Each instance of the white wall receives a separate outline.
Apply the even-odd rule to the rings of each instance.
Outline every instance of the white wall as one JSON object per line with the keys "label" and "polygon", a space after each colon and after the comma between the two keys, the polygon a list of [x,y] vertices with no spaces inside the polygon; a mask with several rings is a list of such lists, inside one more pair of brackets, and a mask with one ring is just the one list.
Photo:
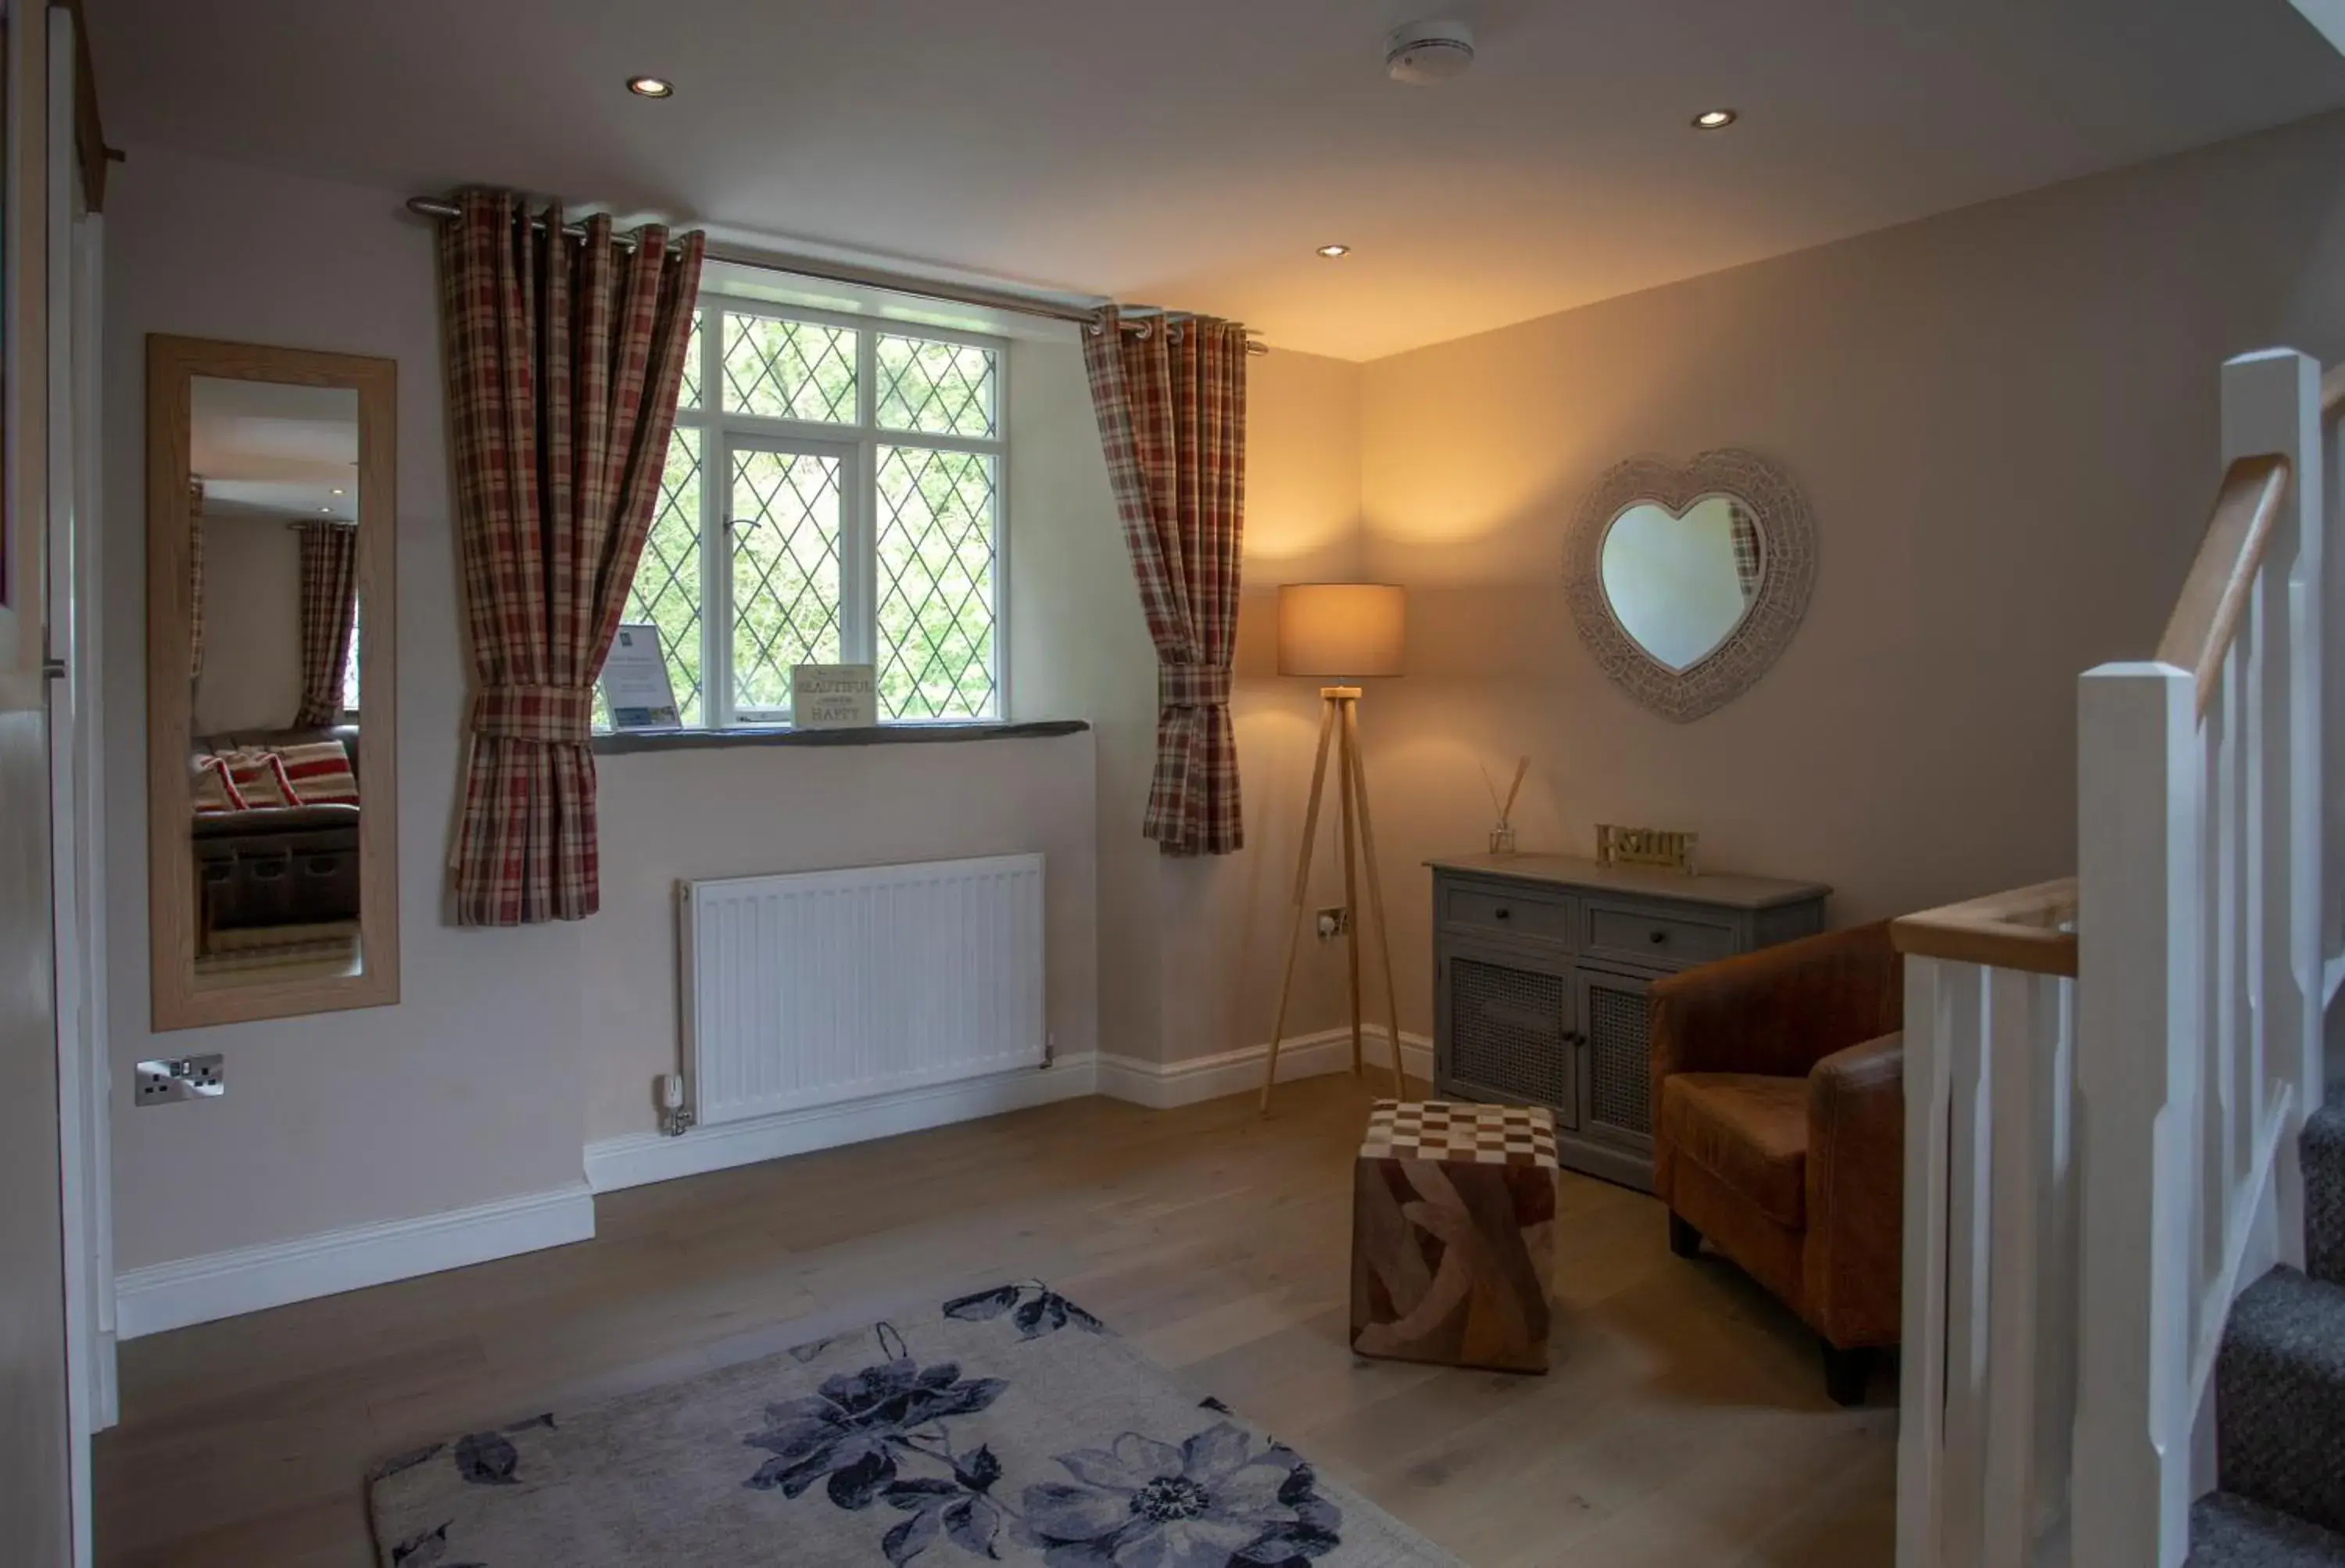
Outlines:
{"label": "white wall", "polygon": [[194,686],[193,733],[198,737],[233,730],[288,728],[300,706],[303,677],[299,618],[299,546],[298,534],[281,518],[244,515],[212,516],[204,523],[205,654],[203,668]]}
{"label": "white wall", "polygon": [[[106,712],[117,1260],[123,1269],[340,1227],[453,1209],[581,1180],[580,927],[460,932],[442,921],[442,866],[456,786],[465,687],[443,424],[432,234],[401,211],[399,197],[139,148],[109,182],[106,388]],[[144,634],[145,337],[154,331],[392,357],[398,361],[400,864],[403,1001],[392,1007],[149,1035],[147,978]],[[159,1052],[225,1052],[229,1092],[219,1100],[136,1108],[127,1084],[132,1063]]]}
{"label": "white wall", "polygon": [[655,1129],[654,1076],[676,1069],[675,883],[680,880],[1036,852],[1046,855],[1046,1023],[1061,1057],[1095,1051],[1099,1012],[1092,737],[1077,735],[862,747],[756,747],[599,757],[603,911],[583,925],[584,1025],[580,1043],[589,1142]]}
{"label": "white wall", "polygon": [[[837,748],[750,748],[600,758],[604,911],[589,921],[513,931],[457,930],[442,921],[443,861],[455,794],[466,687],[446,460],[432,234],[401,210],[401,193],[346,188],[142,148],[117,174],[109,202],[107,583],[111,958],[117,1073],[158,1050],[225,1052],[229,1092],[222,1099],[132,1110],[127,1085],[116,1096],[119,1265],[127,1269],[345,1227],[469,1207],[579,1182],[584,1142],[652,1128],[651,1079],[676,1064],[673,891],[676,879],[1039,850],[1048,856],[1048,1021],[1062,1056],[1095,1050],[1098,1038],[1096,759],[1091,736]],[[152,331],[391,356],[400,361],[399,580],[402,994],[399,1006],[153,1036],[147,1033],[144,756],[144,335]],[[1090,519],[1037,503],[1030,526],[1012,494],[1012,524],[1037,561],[1053,558],[1053,530]],[[1031,648],[1095,630],[1071,623],[1039,642],[1013,620],[1011,641]]]}

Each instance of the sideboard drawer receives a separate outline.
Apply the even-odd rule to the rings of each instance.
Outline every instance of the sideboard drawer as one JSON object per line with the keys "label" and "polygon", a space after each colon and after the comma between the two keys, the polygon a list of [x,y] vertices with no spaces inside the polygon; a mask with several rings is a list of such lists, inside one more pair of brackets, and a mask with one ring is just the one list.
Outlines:
{"label": "sideboard drawer", "polygon": [[1644,965],[1687,967],[1731,956],[1741,950],[1738,931],[1731,924],[1707,922],[1628,905],[1612,905],[1591,901],[1587,903],[1587,950],[1592,953]]}
{"label": "sideboard drawer", "polygon": [[1575,940],[1571,901],[1526,897],[1490,888],[1445,883],[1443,922],[1480,934],[1571,944]]}

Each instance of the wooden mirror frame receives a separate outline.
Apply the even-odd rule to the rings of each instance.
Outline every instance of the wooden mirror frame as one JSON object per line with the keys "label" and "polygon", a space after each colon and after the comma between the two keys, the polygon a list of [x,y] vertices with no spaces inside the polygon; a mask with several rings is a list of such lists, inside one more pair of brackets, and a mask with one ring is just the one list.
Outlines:
{"label": "wooden mirror frame", "polygon": [[[1791,642],[1805,613],[1817,569],[1815,533],[1807,505],[1789,476],[1767,459],[1745,449],[1724,448],[1703,452],[1687,463],[1634,457],[1607,471],[1584,496],[1573,524],[1564,560],[1567,596],[1582,641],[1606,676],[1648,709],[1675,722],[1692,722],[1741,696],[1767,673]],[[1652,657],[1621,625],[1602,580],[1602,546],[1611,525],[1626,509],[1649,501],[1681,515],[1697,498],[1723,494],[1740,502],[1760,532],[1764,566],[1757,595],[1736,626],[1705,657],[1680,671]]]}
{"label": "wooden mirror frame", "polygon": [[[154,334],[147,339],[147,697],[148,876],[152,1027],[156,1032],[396,1003],[400,994],[397,830],[396,361]],[[346,389],[357,393],[359,427],[357,591],[366,621],[360,645],[361,711],[355,769],[360,794],[359,844],[361,970],[354,975],[198,986],[188,756],[193,740],[193,687],[188,675],[194,612],[189,577],[192,383],[198,377]]]}

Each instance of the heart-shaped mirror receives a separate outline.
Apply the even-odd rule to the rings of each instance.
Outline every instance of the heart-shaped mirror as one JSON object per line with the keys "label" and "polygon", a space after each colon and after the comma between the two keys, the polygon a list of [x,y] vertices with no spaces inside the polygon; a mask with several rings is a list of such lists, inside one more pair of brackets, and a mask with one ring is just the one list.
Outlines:
{"label": "heart-shaped mirror", "polygon": [[1608,472],[1583,501],[1567,557],[1567,585],[1582,637],[1609,676],[1653,710],[1680,721],[1700,717],[1748,689],[1782,654],[1803,614],[1814,571],[1812,532],[1804,504],[1785,475],[1751,452],[1722,448],[1682,463],[1636,458]]}
{"label": "heart-shaped mirror", "polygon": [[1600,556],[1601,581],[1611,611],[1623,630],[1653,659],[1677,672],[1689,669],[1718,650],[1744,619],[1756,598],[1763,574],[1763,554],[1757,527],[1734,497],[1714,494],[1699,498],[1680,513],[1651,500],[1639,500],[1617,514],[1607,531]]}

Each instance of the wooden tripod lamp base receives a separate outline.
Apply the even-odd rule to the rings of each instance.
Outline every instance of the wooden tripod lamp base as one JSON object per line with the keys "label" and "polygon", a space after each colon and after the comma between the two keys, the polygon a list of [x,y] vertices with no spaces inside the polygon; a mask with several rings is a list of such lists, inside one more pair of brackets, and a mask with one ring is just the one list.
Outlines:
{"label": "wooden tripod lamp base", "polygon": [[[1278,1003],[1261,1094],[1261,1110],[1267,1115],[1276,1076],[1302,934],[1311,901],[1310,876],[1332,749],[1335,756],[1347,944],[1349,1016],[1354,1073],[1364,1071],[1360,927],[1357,894],[1364,865],[1369,921],[1373,924],[1381,972],[1395,1098],[1406,1099],[1393,963],[1379,865],[1358,738],[1357,707],[1363,689],[1343,683],[1322,687],[1323,714],[1298,858]],[[1399,675],[1405,609],[1401,588],[1373,585],[1291,585],[1280,591],[1280,668],[1283,675]]]}

